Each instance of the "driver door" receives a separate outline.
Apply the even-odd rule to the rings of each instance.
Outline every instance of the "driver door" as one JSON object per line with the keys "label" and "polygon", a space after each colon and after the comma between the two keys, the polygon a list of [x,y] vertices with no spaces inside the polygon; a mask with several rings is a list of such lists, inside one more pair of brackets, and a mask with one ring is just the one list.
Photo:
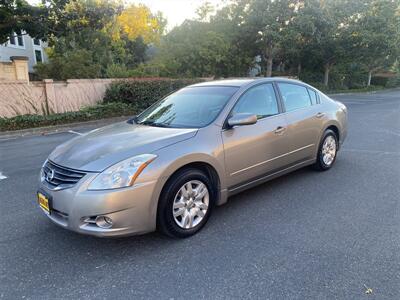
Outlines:
{"label": "driver door", "polygon": [[285,165],[283,157],[287,150],[288,142],[286,130],[287,126],[285,118],[279,112],[278,100],[272,83],[266,83],[252,87],[243,94],[235,105],[229,117],[238,113],[249,113],[257,115],[257,123],[251,125],[237,126],[231,128],[227,128],[222,131],[228,187],[233,187],[254,179],[279,168]]}

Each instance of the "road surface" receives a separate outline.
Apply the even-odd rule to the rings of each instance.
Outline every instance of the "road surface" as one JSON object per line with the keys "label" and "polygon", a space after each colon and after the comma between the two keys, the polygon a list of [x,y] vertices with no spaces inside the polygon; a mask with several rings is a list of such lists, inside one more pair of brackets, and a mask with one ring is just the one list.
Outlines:
{"label": "road surface", "polygon": [[[37,207],[35,194],[40,166],[55,146],[75,135],[67,132],[44,136],[35,136],[0,140],[0,298],[9,299],[147,299],[151,298],[166,299],[240,299],[400,299],[400,90],[366,94],[335,96],[347,105],[349,112],[349,135],[333,169],[324,173],[315,172],[307,168],[254,188],[231,198],[227,204],[217,208],[206,227],[196,236],[183,240],[169,239],[157,233],[122,239],[100,239],[69,232],[51,223]],[[372,294],[365,294],[370,287]]]}

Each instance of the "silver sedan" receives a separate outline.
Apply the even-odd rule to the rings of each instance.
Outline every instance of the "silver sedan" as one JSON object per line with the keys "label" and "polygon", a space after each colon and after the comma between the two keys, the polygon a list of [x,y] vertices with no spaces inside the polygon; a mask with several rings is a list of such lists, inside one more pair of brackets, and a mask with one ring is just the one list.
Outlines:
{"label": "silver sedan", "polygon": [[51,221],[63,227],[81,233],[104,237],[147,233],[158,229],[168,235],[176,237],[187,237],[196,233],[204,226],[211,214],[214,206],[226,203],[229,196],[287,173],[309,165],[320,171],[328,170],[334,165],[338,150],[347,136],[347,110],[344,105],[331,99],[316,89],[299,81],[280,78],[238,79],[201,83],[184,88],[159,101],[131,120],[100,128],[70,140],[56,148],[42,166],[38,194],[38,204]]}

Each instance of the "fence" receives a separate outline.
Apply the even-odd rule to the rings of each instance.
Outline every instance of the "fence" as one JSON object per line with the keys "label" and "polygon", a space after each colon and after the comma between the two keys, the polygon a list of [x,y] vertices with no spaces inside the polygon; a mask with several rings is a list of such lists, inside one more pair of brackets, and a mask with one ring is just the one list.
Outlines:
{"label": "fence", "polygon": [[5,117],[10,118],[18,115],[29,114],[38,114],[59,113],[71,111],[76,111],[85,106],[89,106],[94,105],[102,101],[105,91],[113,79],[74,79],[63,82],[54,82],[52,79],[39,82],[9,81],[0,81],[0,117]]}

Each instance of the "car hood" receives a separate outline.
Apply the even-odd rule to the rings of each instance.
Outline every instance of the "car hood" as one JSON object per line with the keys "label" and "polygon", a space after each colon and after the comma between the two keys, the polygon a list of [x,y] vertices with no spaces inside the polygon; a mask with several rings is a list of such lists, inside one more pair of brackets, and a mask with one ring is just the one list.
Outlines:
{"label": "car hood", "polygon": [[94,130],[81,136],[76,137],[57,147],[49,156],[49,160],[64,167],[93,172],[99,172],[118,162],[136,155],[151,153],[159,149],[195,136],[197,129],[167,128],[154,127],[142,125],[132,124],[126,122],[122,122]]}

